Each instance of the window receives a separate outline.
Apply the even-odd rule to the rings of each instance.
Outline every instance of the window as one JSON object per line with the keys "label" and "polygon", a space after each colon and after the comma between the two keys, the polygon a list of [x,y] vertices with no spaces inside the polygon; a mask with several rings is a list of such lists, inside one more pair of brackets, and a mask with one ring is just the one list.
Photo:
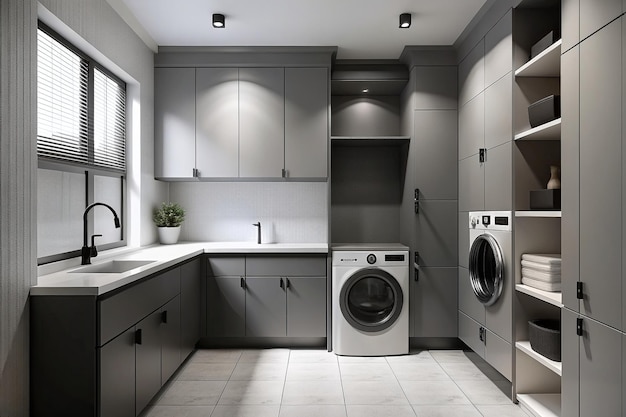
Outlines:
{"label": "window", "polygon": [[[126,164],[126,84],[52,30],[40,22],[38,31],[37,106],[37,148],[39,164],[38,177],[38,264],[79,256],[83,240],[83,212],[86,206],[97,201],[108,204],[113,207],[124,224],[124,211]],[[111,213],[106,208],[96,207],[89,214],[87,235],[99,234],[104,235],[95,240],[100,250],[125,245],[123,228],[115,230]]]}

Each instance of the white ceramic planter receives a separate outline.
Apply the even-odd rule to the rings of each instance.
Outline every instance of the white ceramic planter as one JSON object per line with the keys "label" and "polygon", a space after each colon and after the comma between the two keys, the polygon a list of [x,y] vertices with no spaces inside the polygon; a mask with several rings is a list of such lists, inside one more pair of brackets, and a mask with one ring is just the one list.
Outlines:
{"label": "white ceramic planter", "polygon": [[173,244],[177,243],[180,234],[181,226],[175,227],[157,227],[159,240],[161,244]]}

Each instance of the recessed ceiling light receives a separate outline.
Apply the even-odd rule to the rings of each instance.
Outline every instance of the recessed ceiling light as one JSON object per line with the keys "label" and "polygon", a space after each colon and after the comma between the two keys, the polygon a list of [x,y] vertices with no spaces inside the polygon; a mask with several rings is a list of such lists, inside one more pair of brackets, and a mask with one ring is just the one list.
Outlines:
{"label": "recessed ceiling light", "polygon": [[213,14],[212,17],[212,24],[214,28],[224,28],[225,26],[225,16],[222,14]]}
{"label": "recessed ceiling light", "polygon": [[399,27],[402,28],[409,28],[411,25],[411,14],[409,13],[401,13],[399,17]]}

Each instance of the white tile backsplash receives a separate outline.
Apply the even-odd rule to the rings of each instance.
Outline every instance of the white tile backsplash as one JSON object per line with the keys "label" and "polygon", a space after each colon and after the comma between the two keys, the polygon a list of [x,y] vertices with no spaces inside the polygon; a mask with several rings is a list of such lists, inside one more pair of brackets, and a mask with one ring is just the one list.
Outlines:
{"label": "white tile backsplash", "polygon": [[328,243],[328,184],[324,182],[183,182],[170,184],[170,200],[179,203],[186,209],[187,215],[181,231],[181,240],[198,241],[256,241],[257,229],[252,224],[260,221],[262,225],[262,243]]}

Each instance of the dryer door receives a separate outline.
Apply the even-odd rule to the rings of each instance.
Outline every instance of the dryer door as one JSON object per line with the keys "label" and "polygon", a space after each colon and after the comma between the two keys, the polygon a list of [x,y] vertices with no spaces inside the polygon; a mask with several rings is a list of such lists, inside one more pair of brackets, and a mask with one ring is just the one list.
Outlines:
{"label": "dryer door", "polygon": [[470,279],[473,291],[480,302],[487,306],[493,305],[498,299],[502,291],[504,276],[505,265],[502,250],[496,239],[490,234],[486,233],[478,236],[472,243],[469,255],[469,267]]}
{"label": "dryer door", "polygon": [[368,268],[359,270],[347,279],[341,289],[339,299],[340,309],[345,319],[356,329],[367,332],[377,332],[387,329],[395,323],[401,313],[403,304],[403,293],[399,283],[392,275],[385,271],[377,268]]}

